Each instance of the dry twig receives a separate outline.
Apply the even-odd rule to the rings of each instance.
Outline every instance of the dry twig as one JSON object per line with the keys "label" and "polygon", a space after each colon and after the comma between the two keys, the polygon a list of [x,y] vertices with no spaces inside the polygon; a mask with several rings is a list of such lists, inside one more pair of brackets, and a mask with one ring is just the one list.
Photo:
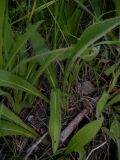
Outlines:
{"label": "dry twig", "polygon": [[28,149],[27,154],[24,159],[24,160],[28,160],[29,157],[35,149],[45,138],[48,134],[48,132],[47,132],[37,141]]}
{"label": "dry twig", "polygon": [[78,125],[83,119],[83,118],[89,114],[89,110],[87,109],[85,109],[77,115],[68,125],[62,132],[61,134],[61,138],[60,139],[63,144],[66,140]]}

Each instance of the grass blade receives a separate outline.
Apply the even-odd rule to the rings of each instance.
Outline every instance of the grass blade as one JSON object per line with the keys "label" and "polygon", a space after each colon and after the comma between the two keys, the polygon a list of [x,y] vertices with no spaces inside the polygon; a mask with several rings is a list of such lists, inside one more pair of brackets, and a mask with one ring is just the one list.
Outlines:
{"label": "grass blade", "polygon": [[3,86],[16,89],[19,89],[28,93],[32,94],[41,98],[47,102],[48,102],[48,99],[38,90],[32,85],[28,82],[20,77],[11,73],[7,71],[3,70],[0,69],[0,86]]}
{"label": "grass blade", "polygon": [[0,137],[3,136],[19,135],[20,135],[28,137],[35,138],[35,137],[32,133],[21,127],[15,124],[5,120],[0,120]]}
{"label": "grass blade", "polygon": [[30,134],[32,134],[36,137],[40,136],[31,128],[26,125],[16,114],[9,109],[3,104],[1,102],[0,107],[0,115],[5,117],[7,121],[9,118],[9,121],[13,122],[25,129],[30,132],[32,133]]}

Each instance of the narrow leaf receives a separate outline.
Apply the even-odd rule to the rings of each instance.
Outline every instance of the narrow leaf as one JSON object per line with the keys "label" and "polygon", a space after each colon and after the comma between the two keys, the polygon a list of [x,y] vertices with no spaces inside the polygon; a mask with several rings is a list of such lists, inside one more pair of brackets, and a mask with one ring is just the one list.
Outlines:
{"label": "narrow leaf", "polygon": [[22,78],[7,71],[3,70],[0,69],[0,86],[3,86],[16,89],[21,89],[19,90],[26,91],[28,93],[32,94],[39,97],[43,99],[47,102],[48,102],[48,99],[38,90],[32,85],[28,82]]}
{"label": "narrow leaf", "polygon": [[20,135],[28,137],[35,138],[35,137],[32,133],[21,127],[15,124],[5,120],[0,120],[0,136],[7,136],[16,135]]}
{"label": "narrow leaf", "polygon": [[61,124],[61,115],[60,100],[60,94],[59,92],[61,91],[57,90],[53,90],[51,91],[50,104],[50,114],[49,127],[49,131],[52,141],[52,146],[53,152],[54,154],[57,150],[59,143],[60,138]]}
{"label": "narrow leaf", "polygon": [[22,127],[30,132],[32,132],[30,133],[37,137],[38,135],[35,131],[24,123],[16,114],[9,109],[3,104],[1,102],[0,107],[0,115],[3,116],[13,122]]}

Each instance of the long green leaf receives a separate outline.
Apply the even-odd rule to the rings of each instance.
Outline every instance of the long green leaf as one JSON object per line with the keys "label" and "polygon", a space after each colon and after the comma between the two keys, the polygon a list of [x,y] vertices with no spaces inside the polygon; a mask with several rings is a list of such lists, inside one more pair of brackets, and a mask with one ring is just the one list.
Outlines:
{"label": "long green leaf", "polygon": [[57,90],[53,90],[51,91],[50,104],[50,114],[49,127],[49,131],[52,141],[52,146],[53,152],[54,154],[57,150],[59,143],[60,138],[61,124],[61,115],[60,100],[60,94],[59,92],[61,91]]}
{"label": "long green leaf", "polygon": [[75,46],[73,50],[72,51],[71,50],[72,54],[70,61],[69,61],[65,72],[64,83],[64,87],[62,88],[65,88],[69,74],[70,74],[70,71],[77,57],[81,57],[82,55],[89,46],[90,46],[102,37],[114,28],[118,26],[119,24],[120,26],[120,17],[115,17],[117,18],[113,18],[100,22],[96,23],[92,25],[85,30],[81,36],[79,41]]}
{"label": "long green leaf", "polygon": [[0,69],[0,86],[3,86],[16,89],[19,89],[26,92],[34,95],[39,97],[43,99],[47,102],[48,102],[48,99],[38,90],[32,85],[28,82],[22,78],[7,71],[3,70]]}
{"label": "long green leaf", "polygon": [[40,54],[33,56],[33,57],[22,60],[15,68],[15,69],[27,63],[32,62],[36,62],[41,63],[41,59],[43,58],[47,59],[47,60],[52,58],[52,62],[56,60],[65,60],[70,58],[71,57],[71,53],[70,52],[71,48],[69,47],[70,48],[65,48],[57,49],[50,51],[42,53],[40,51]]}
{"label": "long green leaf", "polygon": [[103,121],[103,119],[97,119],[99,120],[95,120],[86,125],[75,134],[69,143],[66,150],[66,154],[68,154],[75,151],[79,152],[82,148],[83,150],[83,147],[91,141],[96,135],[100,129],[102,125]]}
{"label": "long green leaf", "polygon": [[87,28],[81,36],[79,41],[75,47],[73,54],[74,56],[75,54],[75,57],[79,56],[91,45],[106,34],[119,25],[120,25],[120,17],[117,17],[113,18],[103,21],[96,23]]}
{"label": "long green leaf", "polygon": [[0,105],[0,115],[3,116],[13,122],[22,127],[28,131],[32,133],[30,134],[32,134],[36,137],[40,136],[31,128],[24,123],[16,114],[9,109],[2,103]]}
{"label": "long green leaf", "polygon": [[5,120],[0,120],[0,136],[7,136],[16,135],[20,135],[33,138],[36,138],[32,133],[21,127],[15,124]]}

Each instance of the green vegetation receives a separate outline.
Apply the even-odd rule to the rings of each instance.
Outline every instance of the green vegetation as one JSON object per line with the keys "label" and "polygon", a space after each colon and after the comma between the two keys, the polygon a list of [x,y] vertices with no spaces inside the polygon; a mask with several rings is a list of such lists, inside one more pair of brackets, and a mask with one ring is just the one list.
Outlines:
{"label": "green vegetation", "polygon": [[[78,159],[82,160],[89,159],[111,159],[120,160],[120,86],[119,82],[120,72],[119,70],[120,64],[120,1],[118,0],[54,0],[27,0],[0,0],[0,159],[14,160],[27,158],[32,160],[47,159],[59,159],[57,160]],[[85,109],[87,110],[87,114],[83,116],[81,122],[75,121],[73,124],[73,130],[63,143],[61,141],[61,133],[76,116]],[[30,152],[29,147],[48,131],[49,135],[43,139],[41,143],[44,147],[39,147],[33,152],[28,157],[27,153]],[[46,119],[45,126],[45,131],[40,125],[40,128],[36,127],[31,119],[37,116],[40,121]],[[27,139],[25,147],[17,145],[21,137],[23,142]],[[90,86],[95,91],[87,91]],[[40,110],[36,107],[39,101]],[[47,105],[44,117],[43,111]],[[84,83],[85,87],[78,87]],[[86,81],[89,82],[89,86],[86,85]],[[43,116],[39,117],[40,111]],[[111,152],[114,146],[117,147]],[[74,123],[78,123],[76,128]],[[41,122],[36,121],[37,125]],[[26,111],[27,115],[23,112]],[[105,142],[103,146],[101,144]]]}

